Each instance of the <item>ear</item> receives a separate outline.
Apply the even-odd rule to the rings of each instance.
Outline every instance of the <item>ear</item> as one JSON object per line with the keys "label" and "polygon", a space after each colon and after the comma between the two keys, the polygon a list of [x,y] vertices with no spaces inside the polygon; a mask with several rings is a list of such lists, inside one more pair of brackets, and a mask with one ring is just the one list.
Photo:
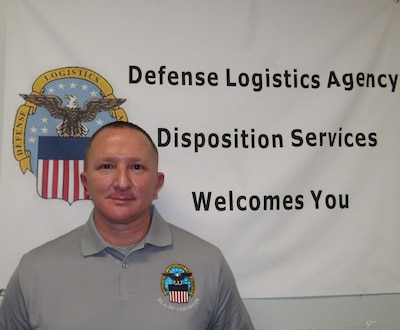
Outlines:
{"label": "ear", "polygon": [[157,175],[156,183],[154,192],[153,196],[156,197],[158,196],[158,193],[162,187],[164,183],[164,173],[160,172],[158,172]]}
{"label": "ear", "polygon": [[87,174],[86,172],[82,172],[80,175],[80,179],[83,186],[86,192],[89,193],[87,182]]}

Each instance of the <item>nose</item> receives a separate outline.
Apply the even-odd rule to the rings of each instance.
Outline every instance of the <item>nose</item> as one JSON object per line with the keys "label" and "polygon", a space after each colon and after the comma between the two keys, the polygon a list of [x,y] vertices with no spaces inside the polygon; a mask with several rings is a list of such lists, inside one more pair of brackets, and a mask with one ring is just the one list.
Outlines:
{"label": "nose", "polygon": [[119,189],[124,190],[128,189],[132,186],[132,182],[130,174],[129,169],[128,169],[124,167],[119,167],[116,172],[116,176],[114,180],[114,186]]}

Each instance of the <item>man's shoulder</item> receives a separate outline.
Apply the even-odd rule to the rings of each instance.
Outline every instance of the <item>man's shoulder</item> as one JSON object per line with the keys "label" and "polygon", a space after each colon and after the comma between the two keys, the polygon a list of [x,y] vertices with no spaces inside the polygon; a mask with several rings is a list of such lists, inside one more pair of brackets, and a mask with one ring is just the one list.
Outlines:
{"label": "man's shoulder", "polygon": [[62,235],[39,246],[31,250],[24,255],[22,259],[24,261],[26,260],[37,261],[37,259],[42,259],[51,255],[56,255],[60,256],[66,253],[71,253],[72,250],[79,250],[80,246],[81,234],[83,226],[80,226],[67,233]]}
{"label": "man's shoulder", "polygon": [[174,242],[184,245],[187,248],[196,249],[197,252],[203,251],[206,253],[222,254],[220,250],[217,246],[195,234],[176,225],[168,223]]}

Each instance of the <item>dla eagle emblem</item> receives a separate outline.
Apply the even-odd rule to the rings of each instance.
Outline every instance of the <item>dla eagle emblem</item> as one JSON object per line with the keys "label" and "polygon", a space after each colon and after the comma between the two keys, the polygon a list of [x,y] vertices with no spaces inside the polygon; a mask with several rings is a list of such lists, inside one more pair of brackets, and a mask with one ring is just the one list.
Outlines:
{"label": "dla eagle emblem", "polygon": [[165,270],[162,274],[161,285],[161,289],[165,296],[168,296],[170,302],[181,304],[182,303],[189,303],[189,297],[193,296],[195,288],[194,283],[194,279],[192,274],[186,266],[179,264],[170,264]]}
{"label": "dla eagle emblem", "polygon": [[95,72],[81,67],[67,67],[50,71],[43,74],[34,81],[31,94],[19,94],[26,102],[19,107],[14,124],[13,141],[14,156],[18,160],[23,174],[28,170],[37,177],[37,193],[44,199],[61,199],[66,201],[70,204],[75,201],[89,198],[80,182],[80,174],[85,168],[85,150],[90,138],[97,129],[105,124],[115,121],[128,121],[125,111],[120,106],[126,100],[114,97],[112,87],[104,78]]}

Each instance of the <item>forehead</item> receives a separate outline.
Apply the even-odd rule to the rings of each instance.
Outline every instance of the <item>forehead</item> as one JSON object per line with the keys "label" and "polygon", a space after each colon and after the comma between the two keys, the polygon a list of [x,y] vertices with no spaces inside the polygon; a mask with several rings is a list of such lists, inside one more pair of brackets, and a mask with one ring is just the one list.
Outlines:
{"label": "forehead", "polygon": [[101,153],[106,151],[123,152],[129,152],[130,150],[151,152],[155,154],[156,153],[152,146],[151,142],[148,139],[142,132],[138,130],[125,127],[110,127],[104,129],[94,136],[91,142],[88,147],[87,155],[94,153]]}
{"label": "forehead", "polygon": [[105,127],[107,128],[103,128],[98,132],[96,134],[93,138],[92,142],[96,142],[98,140],[103,139],[107,139],[111,136],[136,136],[139,138],[145,138],[144,134],[142,133],[138,130],[132,128],[124,127]]}

